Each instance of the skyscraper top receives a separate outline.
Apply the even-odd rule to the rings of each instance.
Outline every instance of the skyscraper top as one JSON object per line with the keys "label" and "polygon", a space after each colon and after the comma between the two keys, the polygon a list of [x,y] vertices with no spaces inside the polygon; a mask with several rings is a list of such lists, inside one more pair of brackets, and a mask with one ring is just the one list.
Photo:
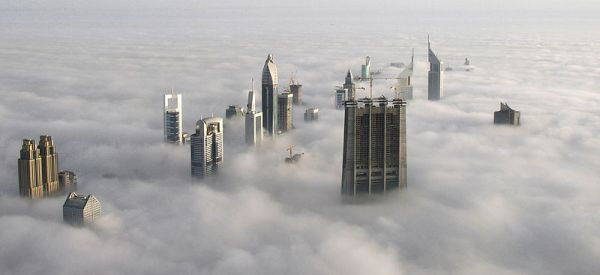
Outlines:
{"label": "skyscraper top", "polygon": [[351,70],[352,69],[348,69],[347,74],[345,79],[345,83],[348,84],[352,83],[353,76]]}
{"label": "skyscraper top", "polygon": [[277,68],[274,62],[274,60],[272,54],[269,54],[266,60],[263,68],[262,83],[264,85],[278,85],[278,79]]}
{"label": "skyscraper top", "polygon": [[428,61],[431,63],[435,64],[439,64],[441,63],[437,56],[436,55],[431,48],[431,45],[429,35],[428,36]]}

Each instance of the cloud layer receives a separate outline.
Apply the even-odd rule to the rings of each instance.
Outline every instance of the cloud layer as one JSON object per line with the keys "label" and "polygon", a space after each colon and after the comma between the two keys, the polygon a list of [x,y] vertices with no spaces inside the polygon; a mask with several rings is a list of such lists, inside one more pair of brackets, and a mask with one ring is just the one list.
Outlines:
{"label": "cloud layer", "polygon": [[[330,9],[312,15],[309,8],[291,12],[280,8],[271,16],[264,16],[261,8],[244,11],[210,8],[165,13],[124,11],[70,12],[31,10],[4,10],[0,19],[0,94],[0,150],[0,269],[7,274],[77,274],[90,269],[102,274],[449,274],[596,274],[600,269],[599,173],[600,159],[600,100],[598,96],[600,55],[590,50],[600,44],[599,22],[571,18],[481,17],[432,17],[425,14],[395,17],[396,8],[351,18]],[[342,146],[343,113],[333,108],[333,90],[351,66],[357,73],[363,56],[373,55],[374,66],[390,77],[398,73],[388,62],[407,62],[412,48],[416,49],[415,97],[408,106],[409,189],[364,205],[343,205],[339,194]],[[171,87],[183,93],[184,125],[189,133],[200,115],[223,115],[227,104],[244,104],[251,76],[258,80],[266,53],[274,53],[283,86],[293,71],[303,83],[307,105],[321,107],[321,121],[305,125],[301,109],[294,110],[296,130],[255,150],[241,145],[241,123],[228,121],[225,166],[220,179],[193,184],[189,177],[189,148],[162,145],[161,92]],[[17,197],[16,159],[22,138],[37,138],[41,133],[54,136],[62,167],[77,171],[80,191],[95,194],[102,202],[104,216],[92,228],[73,228],[61,222],[62,197],[30,202]],[[426,102],[425,33],[432,33],[433,46],[442,59],[457,70],[445,73],[446,96],[441,102]],[[492,115],[501,100],[522,111],[522,128],[494,127]],[[287,144],[295,144],[306,156],[296,167],[283,163]],[[460,70],[460,64],[468,55],[475,69],[470,72]],[[388,82],[377,83],[375,93],[390,95]]]}

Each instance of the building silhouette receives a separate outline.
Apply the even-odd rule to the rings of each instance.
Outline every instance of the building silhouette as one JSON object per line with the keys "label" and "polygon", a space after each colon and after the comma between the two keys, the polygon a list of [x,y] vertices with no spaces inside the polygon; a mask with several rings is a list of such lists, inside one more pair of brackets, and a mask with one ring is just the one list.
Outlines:
{"label": "building silhouette", "polygon": [[440,100],[443,96],[443,70],[442,68],[443,64],[438,58],[431,48],[431,44],[428,35],[428,60],[430,64],[428,75],[428,100]]}
{"label": "building silhouette", "polygon": [[278,95],[278,112],[277,116],[278,122],[277,121],[278,130],[282,133],[289,131],[293,128],[293,111],[292,107],[293,101],[293,94],[286,92]]}
{"label": "building silhouette", "polygon": [[196,132],[191,135],[191,173],[193,177],[202,178],[207,176],[216,175],[223,162],[223,119],[218,117],[212,117],[199,120],[196,125]]}
{"label": "building silhouette", "polygon": [[412,77],[414,66],[414,48],[413,51],[410,64],[404,68],[404,69],[399,75],[397,84],[395,88],[396,91],[399,92],[399,98],[404,100],[408,100],[413,99],[413,92]]}
{"label": "building silhouette", "polygon": [[292,78],[289,86],[290,92],[293,96],[293,104],[296,105],[301,105],[302,103],[302,84],[300,84],[293,76]]}
{"label": "building silhouette", "polygon": [[246,144],[251,145],[256,145],[261,143],[263,138],[263,119],[262,112],[257,112],[256,109],[254,90],[254,89],[248,92],[248,101],[247,108],[245,116],[245,138]]}
{"label": "building silhouette", "polygon": [[76,190],[77,182],[77,178],[74,172],[66,170],[63,170],[58,173],[59,184],[61,191],[71,192]]}
{"label": "building silhouette", "polygon": [[44,196],[51,196],[55,195],[60,191],[58,179],[58,157],[51,136],[43,135],[40,138],[38,145],[39,155],[41,159],[41,166],[42,184],[44,187]]}
{"label": "building silhouette", "polygon": [[[347,72],[344,83],[342,87],[347,90],[347,94],[346,98],[349,100],[354,100],[356,96],[356,89],[355,85],[353,81],[353,76],[351,71],[350,68]],[[343,107],[344,106],[340,107],[343,108]]]}
{"label": "building silhouette", "polygon": [[243,117],[244,113],[244,109],[237,105],[229,105],[229,106],[226,110],[225,115],[226,119],[230,119],[239,118]]}
{"label": "building silhouette", "polygon": [[319,108],[316,107],[306,108],[304,115],[304,120],[308,122],[318,120],[319,116]]}
{"label": "building silhouette", "polygon": [[63,218],[64,222],[74,225],[80,226],[90,224],[100,217],[101,213],[101,206],[99,200],[91,194],[86,196],[71,192],[67,197],[63,205]]}
{"label": "building silhouette", "polygon": [[35,146],[35,141],[30,139],[23,139],[22,146],[20,152],[20,156],[18,160],[19,190],[19,192],[22,197],[37,198],[42,198],[44,195],[44,188],[42,182],[41,168],[42,166],[39,151]]}
{"label": "building silhouette", "polygon": [[172,92],[164,95],[164,107],[163,111],[164,117],[164,138],[165,142],[177,144],[181,144],[184,142],[182,129],[183,129],[182,96],[181,94],[176,94]]}
{"label": "building silhouette", "polygon": [[494,113],[494,124],[507,124],[517,126],[521,125],[520,124],[520,112],[513,109],[509,107],[507,103],[502,103],[501,101],[500,106],[500,110],[495,112]]}
{"label": "building silhouette", "polygon": [[277,99],[278,79],[277,68],[274,62],[273,56],[269,53],[264,65],[262,75],[262,100],[263,126],[269,135],[275,136],[276,132],[278,128],[277,123]]}
{"label": "building silhouette", "polygon": [[352,197],[363,194],[373,194],[384,193],[397,188],[404,189],[407,185],[406,123],[406,102],[401,99],[395,99],[390,102],[384,96],[374,99],[367,98],[359,100],[350,100],[345,102],[343,157],[341,194]]}

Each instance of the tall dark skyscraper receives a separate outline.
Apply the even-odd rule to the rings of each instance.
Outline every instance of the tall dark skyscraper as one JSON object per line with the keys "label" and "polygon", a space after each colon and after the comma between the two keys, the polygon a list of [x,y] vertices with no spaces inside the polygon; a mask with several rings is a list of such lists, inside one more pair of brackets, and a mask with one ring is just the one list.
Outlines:
{"label": "tall dark skyscraper", "polygon": [[293,101],[293,94],[285,92],[278,96],[278,130],[282,133],[289,131],[293,128],[293,111],[292,107]]}
{"label": "tall dark skyscraper", "polygon": [[276,132],[278,128],[277,123],[277,97],[278,81],[277,68],[274,62],[273,56],[269,53],[264,65],[262,75],[262,102],[263,122],[263,126],[270,135],[275,136]]}
{"label": "tall dark skyscraper", "polygon": [[429,35],[428,37],[428,60],[430,64],[428,75],[428,100],[440,100],[443,95],[443,75],[442,62],[438,58],[431,48],[431,44],[429,40]]}
{"label": "tall dark skyscraper", "polygon": [[384,193],[397,188],[404,189],[407,185],[406,123],[406,102],[401,99],[395,99],[389,102],[384,96],[374,99],[349,100],[345,102],[344,144],[341,194],[349,196],[356,196],[362,194],[371,194]]}
{"label": "tall dark skyscraper", "polygon": [[346,89],[348,94],[346,95],[347,100],[354,100],[356,96],[356,89],[355,85],[353,81],[353,76],[351,71],[350,68],[347,72],[345,79],[345,81],[343,85],[343,89]]}
{"label": "tall dark skyscraper", "polygon": [[500,106],[500,110],[495,112],[494,113],[494,124],[507,124],[517,126],[521,125],[520,124],[520,112],[515,110],[510,107],[509,107],[507,103],[502,103],[501,101]]}

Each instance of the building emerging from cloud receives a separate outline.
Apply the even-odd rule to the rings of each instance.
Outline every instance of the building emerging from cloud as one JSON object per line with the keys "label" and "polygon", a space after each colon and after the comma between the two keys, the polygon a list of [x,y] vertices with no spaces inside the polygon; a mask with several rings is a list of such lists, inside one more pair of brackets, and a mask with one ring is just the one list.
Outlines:
{"label": "building emerging from cloud", "polygon": [[409,65],[405,67],[398,77],[398,82],[394,88],[399,95],[399,99],[400,98],[404,100],[408,100],[413,99],[413,92],[412,77],[414,66],[414,49],[411,57],[411,61]]}
{"label": "building emerging from cloud", "polygon": [[365,61],[365,65],[364,63],[361,67],[361,78],[364,80],[370,77],[371,75],[370,69],[371,67],[371,60],[370,56],[366,56]]}
{"label": "building emerging from cloud", "polygon": [[342,87],[347,90],[347,93],[346,98],[349,100],[354,100],[356,96],[356,89],[355,85],[353,81],[353,76],[351,71],[350,68],[347,72],[344,83]]}
{"label": "building emerging from cloud", "polygon": [[257,112],[256,109],[254,89],[248,92],[248,97],[247,110],[245,116],[245,138],[246,144],[251,145],[256,145],[261,143],[263,138],[263,119],[262,112]]}
{"label": "building emerging from cloud", "polygon": [[301,105],[302,103],[302,84],[295,79],[295,77],[292,77],[289,86],[290,92],[293,96],[293,104],[296,105]]}
{"label": "building emerging from cloud", "polygon": [[289,131],[293,128],[293,106],[292,108],[293,100],[293,96],[290,92],[285,92],[278,95],[278,104],[277,102],[278,110],[277,118],[278,120],[277,124],[278,126],[278,131],[282,133]]}
{"label": "building emerging from cloud", "polygon": [[513,109],[509,107],[507,103],[502,103],[501,101],[500,105],[500,109],[501,110],[494,112],[494,124],[506,124],[510,125],[519,126],[520,124],[520,112]]}
{"label": "building emerging from cloud", "polygon": [[407,185],[406,123],[406,102],[400,98],[390,101],[383,96],[375,99],[347,100],[345,106],[342,179],[341,194],[349,196],[355,196],[363,194],[377,194],[400,188],[404,189]]}
{"label": "building emerging from cloud", "polygon": [[164,117],[164,138],[165,142],[177,144],[183,144],[183,134],[182,130],[183,126],[182,99],[182,94],[176,94],[172,92],[164,95],[164,109],[163,113]]}
{"label": "building emerging from cloud", "polygon": [[86,196],[71,192],[67,197],[63,205],[63,221],[72,225],[78,225],[78,226],[90,224],[100,217],[101,213],[101,206],[99,200],[91,194]]}
{"label": "building emerging from cloud", "polygon": [[18,162],[19,192],[22,197],[37,198],[42,198],[44,195],[44,188],[42,183],[41,166],[41,158],[38,150],[35,146],[35,141],[30,139],[24,139],[22,145]]}
{"label": "building emerging from cloud", "polygon": [[428,100],[440,100],[443,96],[443,71],[442,66],[443,64],[436,55],[431,48],[431,44],[428,36],[428,60],[430,64],[428,75]]}
{"label": "building emerging from cloud", "polygon": [[277,123],[277,99],[278,79],[277,68],[274,62],[273,56],[269,53],[264,65],[262,75],[262,104],[263,122],[263,126],[269,135],[275,136],[276,132],[278,128]]}
{"label": "building emerging from cloud", "polygon": [[191,176],[199,178],[203,178],[207,176],[216,175],[223,162],[224,151],[223,146],[223,119],[218,117],[211,117],[209,118],[199,120],[196,125],[196,132],[191,137]]}

